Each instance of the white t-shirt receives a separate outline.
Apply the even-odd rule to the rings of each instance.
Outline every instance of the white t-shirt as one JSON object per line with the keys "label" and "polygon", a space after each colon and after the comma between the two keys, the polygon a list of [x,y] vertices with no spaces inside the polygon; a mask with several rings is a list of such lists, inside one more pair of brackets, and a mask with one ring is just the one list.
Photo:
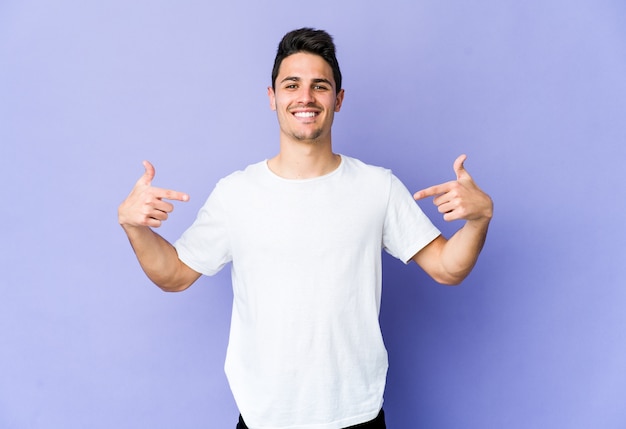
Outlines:
{"label": "white t-shirt", "polygon": [[417,205],[406,188],[389,170],[367,165],[356,159],[343,156],[340,166],[330,174],[307,180],[286,180],[272,173],[265,162],[254,164],[219,181],[193,224],[175,244],[180,259],[194,270],[207,275],[213,275],[231,260],[234,297],[230,335],[225,369],[235,400],[246,423],[251,429],[337,429],[374,419],[382,406],[388,361],[379,325],[379,312],[381,296],[381,249],[405,262],[440,234]]}

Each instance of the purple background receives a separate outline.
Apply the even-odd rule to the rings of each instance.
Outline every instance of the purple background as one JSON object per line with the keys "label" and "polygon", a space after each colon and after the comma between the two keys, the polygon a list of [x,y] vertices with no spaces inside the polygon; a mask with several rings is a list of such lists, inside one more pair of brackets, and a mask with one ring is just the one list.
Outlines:
{"label": "purple background", "polygon": [[[192,201],[180,205],[160,232],[173,241],[191,221],[218,178],[277,151],[277,124],[266,97],[276,44],[285,32],[304,25],[324,28],[336,37],[347,97],[335,127],[335,150],[391,169],[414,191],[453,178],[453,158],[467,152],[467,169],[495,201],[496,209],[487,245],[476,269],[461,288],[438,287],[418,269],[385,256],[385,285],[381,318],[391,363],[385,404],[390,428],[623,428],[626,424],[626,257],[624,161],[626,154],[626,9],[624,1],[593,0],[389,1],[248,2],[148,1],[52,2],[5,0],[0,3],[0,165],[2,248],[0,263],[0,428],[45,428],[233,428],[237,413],[223,371],[232,296],[228,269],[180,294],[164,294],[146,280],[116,219],[116,208],[142,173],[141,160],[150,159],[157,168],[156,185],[189,192]],[[421,205],[447,234],[461,225],[444,223],[428,200]]]}

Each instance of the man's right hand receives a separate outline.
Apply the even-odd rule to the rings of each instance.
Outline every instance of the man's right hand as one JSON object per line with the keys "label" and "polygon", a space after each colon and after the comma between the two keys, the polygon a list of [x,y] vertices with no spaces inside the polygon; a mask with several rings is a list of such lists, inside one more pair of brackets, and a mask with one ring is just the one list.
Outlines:
{"label": "man's right hand", "polygon": [[174,208],[172,204],[163,200],[173,200],[185,202],[189,200],[189,195],[176,191],[153,187],[151,184],[155,174],[155,170],[152,164],[148,161],[144,161],[145,172],[139,179],[126,199],[122,202],[118,208],[118,222],[124,227],[158,227],[168,218],[168,214],[172,212]]}

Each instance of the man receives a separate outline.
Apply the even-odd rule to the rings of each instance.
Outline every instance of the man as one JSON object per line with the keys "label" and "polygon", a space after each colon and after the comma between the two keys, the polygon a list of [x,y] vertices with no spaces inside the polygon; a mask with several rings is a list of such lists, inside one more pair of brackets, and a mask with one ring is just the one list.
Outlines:
{"label": "man", "polygon": [[[388,360],[378,323],[381,289],[381,253],[383,249],[405,262],[414,261],[441,284],[459,284],[472,270],[485,240],[492,213],[492,200],[477,187],[463,166],[464,154],[455,161],[456,180],[419,191],[413,197],[391,172],[332,152],[331,133],[334,114],[340,111],[344,95],[332,37],[323,31],[304,28],[288,33],[279,45],[268,93],[271,108],[276,111],[280,130],[280,147],[277,156],[229,175],[218,183],[192,225],[173,246],[150,228],[160,226],[174,208],[167,200],[188,201],[187,194],[150,186],[156,170],[144,161],[145,173],[119,208],[119,221],[127,234],[140,263],[149,278],[165,291],[183,291],[202,275],[213,275],[231,261],[234,302],[230,336],[225,368],[231,388],[241,414],[237,428],[325,428],[385,428],[382,406]],[[465,219],[465,225],[447,241],[425,216],[414,200],[432,196],[445,220]]]}

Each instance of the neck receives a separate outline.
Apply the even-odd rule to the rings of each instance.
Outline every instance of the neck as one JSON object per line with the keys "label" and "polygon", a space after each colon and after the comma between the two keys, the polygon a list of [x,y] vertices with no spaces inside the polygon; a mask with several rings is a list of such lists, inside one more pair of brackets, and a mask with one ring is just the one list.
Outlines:
{"label": "neck", "polygon": [[268,161],[268,167],[276,174],[281,177],[289,179],[306,179],[318,177],[329,173],[335,170],[339,165],[341,161],[341,157],[333,152],[330,144],[321,144],[318,142],[305,142],[285,144],[281,143],[280,152],[274,157]]}

